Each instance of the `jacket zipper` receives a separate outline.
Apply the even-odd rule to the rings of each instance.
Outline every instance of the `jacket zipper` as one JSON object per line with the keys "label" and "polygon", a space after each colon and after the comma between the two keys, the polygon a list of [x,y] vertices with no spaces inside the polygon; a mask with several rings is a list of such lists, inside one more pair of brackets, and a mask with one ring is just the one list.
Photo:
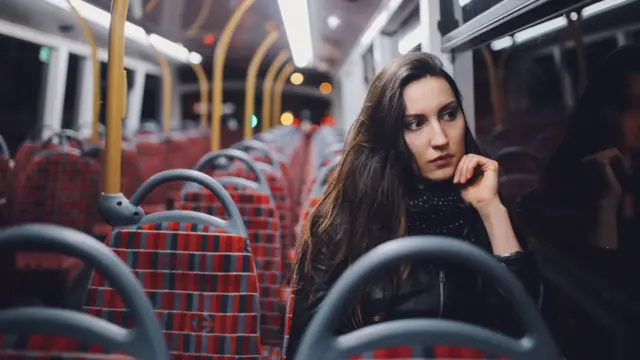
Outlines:
{"label": "jacket zipper", "polygon": [[440,318],[443,314],[444,309],[445,291],[445,283],[446,281],[445,274],[444,270],[440,270],[439,273],[439,292],[440,298],[439,315]]}

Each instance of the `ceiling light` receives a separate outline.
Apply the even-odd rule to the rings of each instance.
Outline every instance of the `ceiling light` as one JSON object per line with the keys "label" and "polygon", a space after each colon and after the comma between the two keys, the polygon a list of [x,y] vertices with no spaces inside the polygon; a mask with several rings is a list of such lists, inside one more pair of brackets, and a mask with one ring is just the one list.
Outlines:
{"label": "ceiling light", "polygon": [[539,24],[519,32],[514,35],[514,39],[516,43],[521,43],[526,41],[540,36],[553,31],[567,26],[568,20],[563,16],[556,18]]}
{"label": "ceiling light", "polygon": [[598,2],[586,7],[582,10],[582,14],[585,18],[611,9],[614,7],[621,5],[630,1],[631,0],[604,0],[599,2]]}
{"label": "ceiling light", "polygon": [[[81,0],[71,0],[71,2],[81,16],[86,20],[92,23],[100,26],[106,29],[110,28],[111,15],[110,13],[86,2]],[[134,40],[144,45],[148,45],[147,36],[146,32],[140,27],[130,22],[126,22],[125,27],[125,36],[130,39]],[[68,11],[70,11],[69,3],[65,0],[45,0],[45,1],[62,9]]]}
{"label": "ceiling light", "polygon": [[156,34],[151,34],[149,37],[149,42],[159,51],[165,55],[170,57],[174,59],[185,63],[189,61],[190,55],[189,51],[184,47],[160,36]]}
{"label": "ceiling light", "polygon": [[382,29],[404,0],[391,0],[384,10],[380,11],[373,21],[370,24],[367,29],[361,37],[359,42],[360,50],[364,50],[372,41],[375,36],[379,34]]}
{"label": "ceiling light", "polygon": [[490,46],[493,51],[498,51],[509,47],[513,45],[514,43],[513,37],[509,36],[496,40],[492,42],[491,42]]}
{"label": "ceiling light", "polygon": [[409,52],[413,48],[421,43],[422,35],[423,35],[421,27],[417,25],[417,27],[410,31],[398,41],[398,50],[400,54],[405,54]]}
{"label": "ceiling light", "polygon": [[287,126],[293,124],[294,120],[294,117],[292,113],[290,112],[285,112],[281,114],[280,121],[282,125],[286,125]]}
{"label": "ceiling light", "polygon": [[202,63],[203,59],[203,58],[200,54],[195,52],[191,52],[189,55],[189,59],[188,57],[190,63],[198,65]]}
{"label": "ceiling light", "polygon": [[302,84],[304,80],[304,76],[300,73],[298,72],[294,72],[290,77],[291,84],[298,85]]}
{"label": "ceiling light", "polygon": [[341,21],[336,15],[332,15],[327,18],[327,23],[329,27],[331,30],[335,30],[341,23]]}
{"label": "ceiling light", "polygon": [[327,82],[322,82],[319,87],[319,91],[323,94],[327,95],[331,94],[333,89],[331,84]]}
{"label": "ceiling light", "polygon": [[297,67],[303,67],[310,66],[313,61],[313,49],[308,8],[308,0],[278,0],[280,10],[292,55],[294,62]]}

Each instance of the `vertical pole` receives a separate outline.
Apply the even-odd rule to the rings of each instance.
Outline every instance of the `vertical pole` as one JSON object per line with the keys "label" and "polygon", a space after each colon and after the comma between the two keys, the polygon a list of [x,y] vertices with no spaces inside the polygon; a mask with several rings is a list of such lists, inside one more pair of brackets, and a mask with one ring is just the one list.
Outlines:
{"label": "vertical pole", "polygon": [[100,142],[99,133],[100,104],[102,96],[100,86],[100,73],[101,69],[98,57],[98,49],[93,34],[89,25],[82,17],[73,4],[71,0],[67,0],[70,7],[83,32],[85,38],[91,49],[91,59],[93,66],[93,104],[92,131],[90,141],[92,144],[96,144]]}
{"label": "vertical pole", "polygon": [[282,96],[285,84],[288,79],[295,69],[295,65],[291,62],[286,65],[278,75],[275,82],[274,88],[273,105],[273,109],[272,118],[274,122],[279,119],[281,114],[282,100]]}
{"label": "vertical pole", "polygon": [[235,30],[240,21],[249,8],[254,4],[256,0],[244,0],[235,11],[225,26],[214,52],[212,88],[212,99],[211,104],[212,108],[211,115],[211,147],[213,151],[219,150],[220,146],[220,137],[223,97],[223,75],[227,51],[232,37]]}
{"label": "vertical pole", "polygon": [[173,107],[172,94],[173,80],[170,66],[164,55],[162,55],[152,44],[151,46],[156,56],[160,66],[162,75],[162,126],[164,135],[169,135],[171,131],[172,105]]}
{"label": "vertical pole", "polygon": [[109,41],[108,84],[106,114],[106,153],[104,177],[104,194],[120,194],[121,165],[122,120],[124,116],[123,101],[123,94],[127,94],[126,76],[124,70],[124,59],[125,37],[124,31],[127,17],[128,0],[112,0]]}
{"label": "vertical pole", "polygon": [[209,86],[207,77],[205,72],[201,64],[196,64],[192,63],[191,66],[197,76],[200,94],[200,128],[205,131],[207,127],[207,117],[210,106],[208,106],[208,96]]}
{"label": "vertical pole", "polygon": [[290,56],[289,50],[282,50],[270,66],[263,81],[262,98],[262,129],[265,130],[269,129],[275,123],[276,119],[271,119],[271,111],[273,87],[275,78],[278,72],[284,63]]}
{"label": "vertical pole", "polygon": [[255,93],[257,73],[258,73],[260,66],[269,48],[276,42],[280,35],[279,31],[271,31],[259,46],[251,60],[246,74],[245,97],[244,122],[244,139],[249,140],[252,136],[251,119],[254,114],[255,102]]}

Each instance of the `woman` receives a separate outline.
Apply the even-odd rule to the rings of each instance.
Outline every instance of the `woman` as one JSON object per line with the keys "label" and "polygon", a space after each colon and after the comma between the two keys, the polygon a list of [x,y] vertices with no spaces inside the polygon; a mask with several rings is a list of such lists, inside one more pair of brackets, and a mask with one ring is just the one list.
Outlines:
{"label": "woman", "polygon": [[[498,195],[498,163],[481,156],[465,121],[460,92],[450,75],[445,72],[439,60],[432,55],[421,53],[410,53],[391,62],[374,78],[360,114],[352,128],[341,163],[318,206],[312,213],[298,250],[296,273],[295,302],[287,357],[292,360],[299,342],[315,310],[340,274],[361,255],[383,242],[406,235],[440,234],[464,239],[493,252],[525,285],[536,298],[539,286],[534,262],[530,254],[522,250],[511,224],[509,216]],[[496,292],[484,285],[476,275],[465,270],[440,264],[419,262],[403,266],[370,286],[346,316],[340,331],[344,333],[380,321],[419,316],[444,317],[479,323],[496,328],[499,323],[505,331],[514,332],[513,314],[499,317],[491,311],[499,300]]]}

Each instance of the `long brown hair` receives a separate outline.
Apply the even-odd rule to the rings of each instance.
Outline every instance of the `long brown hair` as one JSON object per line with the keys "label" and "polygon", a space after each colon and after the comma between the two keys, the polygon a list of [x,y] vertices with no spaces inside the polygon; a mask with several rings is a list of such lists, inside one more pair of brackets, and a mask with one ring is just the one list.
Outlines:
{"label": "long brown hair", "polygon": [[[298,247],[297,274],[304,286],[312,286],[314,279],[312,272],[313,264],[320,261],[326,269],[326,276],[330,283],[336,280],[345,269],[365,252],[386,241],[406,235],[407,229],[406,213],[408,206],[407,193],[408,183],[416,177],[416,162],[405,141],[403,123],[405,108],[402,94],[405,87],[414,81],[430,76],[443,78],[448,82],[460,107],[462,103],[461,95],[452,77],[444,70],[441,61],[434,56],[424,53],[409,53],[392,61],[375,76],[365,99],[362,110],[352,126],[345,145],[345,151],[335,173],[316,208],[312,212]],[[478,147],[467,126],[465,138],[465,153],[479,153]],[[402,277],[404,271],[400,270],[389,278],[392,290]],[[351,316],[355,323],[361,323],[357,311]]]}

